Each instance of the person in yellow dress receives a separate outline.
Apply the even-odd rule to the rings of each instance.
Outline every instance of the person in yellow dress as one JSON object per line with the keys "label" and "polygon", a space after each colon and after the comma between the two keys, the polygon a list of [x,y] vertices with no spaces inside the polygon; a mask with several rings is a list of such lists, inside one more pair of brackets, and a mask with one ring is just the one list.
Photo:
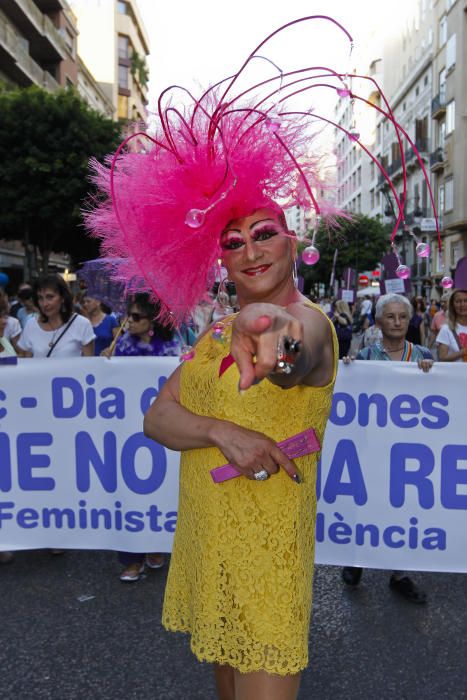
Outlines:
{"label": "person in yellow dress", "polygon": [[[291,461],[275,444],[312,426],[321,443],[330,409],[337,364],[337,345],[332,324],[323,312],[303,296],[294,285],[293,272],[296,244],[275,210],[266,208],[228,223],[221,235],[223,262],[236,288],[241,311],[223,321],[227,342],[221,343],[208,331],[196,345],[194,359],[185,363],[170,377],[145,418],[145,434],[173,450],[181,450],[179,515],[164,605],[163,623],[167,629],[190,632],[192,649],[200,660],[214,662],[219,698],[296,698],[300,671],[307,666],[313,568],[316,503],[315,491],[317,452]],[[301,342],[289,375],[278,371],[276,351],[285,336]],[[232,463],[243,475],[220,484],[212,482],[210,470],[226,462]],[[235,361],[222,372],[229,350]],[[270,478],[257,481],[254,477],[264,470]]]}
{"label": "person in yellow dress", "polygon": [[[323,311],[300,294],[294,273],[298,239],[288,228],[281,206],[296,205],[315,232],[321,222],[335,223],[337,212],[314,146],[317,119],[334,126],[344,137],[359,142],[358,129],[349,130],[327,117],[284,102],[315,87],[334,90],[353,107],[354,97],[343,72],[314,66],[286,72],[266,56],[267,41],[292,25],[311,26],[327,21],[352,46],[352,36],[334,19],[319,14],[288,22],[257,45],[237,72],[205,91],[198,99],[178,85],[161,93],[149,133],[131,133],[105,165],[94,164],[94,180],[104,196],[95,198],[95,206],[85,217],[100,245],[112,278],[124,282],[128,292],[147,291],[160,302],[159,321],[175,325],[186,321],[218,277],[219,265],[224,266],[236,291],[240,310],[207,330],[194,347],[183,350],[184,363],[168,380],[144,419],[145,434],[169,448],[181,451],[179,513],[163,613],[165,628],[190,633],[192,650],[200,660],[214,663],[219,700],[293,700],[297,696],[301,672],[306,666],[311,605],[316,513],[316,465],[330,409],[337,365],[338,346],[333,326]],[[317,439],[315,446],[291,460],[282,441],[293,440],[305,429],[313,429]],[[264,59],[278,73],[249,87],[248,70],[253,59]],[[313,239],[302,253],[305,264],[312,264],[320,258]],[[237,477],[215,482],[210,472],[220,466]],[[397,206],[402,217],[403,205],[394,191]],[[381,165],[380,170],[390,185],[389,177]]]}

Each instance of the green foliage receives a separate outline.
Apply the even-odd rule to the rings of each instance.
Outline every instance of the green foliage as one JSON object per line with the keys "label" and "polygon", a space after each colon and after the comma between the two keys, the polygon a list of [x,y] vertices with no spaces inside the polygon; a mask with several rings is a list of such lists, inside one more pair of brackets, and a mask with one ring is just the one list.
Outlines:
{"label": "green foliage", "polygon": [[146,87],[149,77],[149,73],[146,64],[145,59],[140,56],[136,51],[133,51],[131,58],[131,73],[133,77],[138,76],[138,80],[143,87]]}
{"label": "green foliage", "polygon": [[[378,220],[359,214],[353,216],[351,221],[339,219],[340,228],[330,233],[323,225],[319,228],[316,240],[316,246],[320,252],[320,261],[315,265],[310,267],[302,263],[298,271],[305,278],[305,286],[307,290],[319,284],[329,285],[334,254],[336,247],[338,251],[335,274],[337,281],[341,278],[344,269],[348,267],[362,271],[373,270],[389,247],[389,229]],[[299,245],[299,253],[311,242],[307,240]]]}
{"label": "green foliage", "polygon": [[119,126],[91,109],[73,90],[62,90],[52,94],[37,87],[0,92],[0,202],[0,238],[20,239],[38,248],[46,260],[50,251],[69,253],[77,261],[97,256],[98,246],[85,234],[82,224],[81,209],[87,196],[93,189],[89,179],[89,157],[94,156],[101,161],[106,154],[115,150],[120,140]]}

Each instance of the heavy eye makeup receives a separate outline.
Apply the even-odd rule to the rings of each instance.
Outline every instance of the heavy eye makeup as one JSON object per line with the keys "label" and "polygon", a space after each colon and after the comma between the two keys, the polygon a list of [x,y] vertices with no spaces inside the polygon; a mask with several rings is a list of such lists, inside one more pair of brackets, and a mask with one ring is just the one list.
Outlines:
{"label": "heavy eye makeup", "polygon": [[278,235],[279,231],[273,227],[267,226],[259,227],[252,232],[252,238],[255,242],[268,240],[274,236]]}
{"label": "heavy eye makeup", "polygon": [[[262,226],[264,227],[259,227],[252,232],[251,237],[254,242],[261,242],[266,241],[279,234],[279,231],[273,227],[269,226]],[[243,237],[233,234],[227,234],[221,243],[221,248],[224,250],[236,250],[242,247],[246,243]]]}

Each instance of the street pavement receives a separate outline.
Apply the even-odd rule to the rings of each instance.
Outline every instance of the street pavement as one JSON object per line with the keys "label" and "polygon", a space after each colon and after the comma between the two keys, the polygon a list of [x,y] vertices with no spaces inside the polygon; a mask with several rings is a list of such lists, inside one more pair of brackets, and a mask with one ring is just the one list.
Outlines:
{"label": "street pavement", "polygon": [[[148,698],[152,700],[215,700],[211,668],[194,660],[185,635],[164,632],[160,620],[167,569],[148,572],[145,578],[134,584],[122,584],[118,579],[119,567],[114,553],[97,551],[69,551],[58,557],[43,550],[16,552],[14,563],[0,566],[0,700],[102,700]],[[389,571],[366,570],[358,589],[344,588],[338,567],[316,566],[313,619],[310,634],[310,665],[303,675],[299,700],[460,700],[467,697],[467,576],[455,574],[416,573],[413,578],[428,592],[428,605],[418,606],[406,601],[388,589]]]}

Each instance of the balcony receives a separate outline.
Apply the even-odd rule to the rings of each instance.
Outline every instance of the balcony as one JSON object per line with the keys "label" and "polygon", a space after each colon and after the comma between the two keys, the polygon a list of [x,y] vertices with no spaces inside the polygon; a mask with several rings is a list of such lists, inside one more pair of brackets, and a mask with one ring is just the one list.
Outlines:
{"label": "balcony", "polygon": [[2,0],[2,9],[18,30],[29,43],[30,47],[30,53],[37,62],[44,63],[51,63],[58,62],[64,59],[66,54],[64,41],[59,32],[49,17],[41,12],[33,0]]}
{"label": "balcony", "polygon": [[434,152],[430,153],[430,166],[431,172],[436,172],[444,169],[446,160],[444,149],[439,146]]}
{"label": "balcony", "polygon": [[50,91],[58,90],[59,85],[52,75],[43,69],[35,62],[26,49],[27,43],[12,29],[11,25],[7,24],[0,16],[0,60],[4,73],[14,82],[20,85],[25,86],[33,84],[43,87]]}
{"label": "balcony", "polygon": [[437,119],[441,117],[445,114],[446,108],[446,98],[445,93],[446,92],[442,91],[435,96],[432,100],[431,105],[431,115],[433,119]]}

